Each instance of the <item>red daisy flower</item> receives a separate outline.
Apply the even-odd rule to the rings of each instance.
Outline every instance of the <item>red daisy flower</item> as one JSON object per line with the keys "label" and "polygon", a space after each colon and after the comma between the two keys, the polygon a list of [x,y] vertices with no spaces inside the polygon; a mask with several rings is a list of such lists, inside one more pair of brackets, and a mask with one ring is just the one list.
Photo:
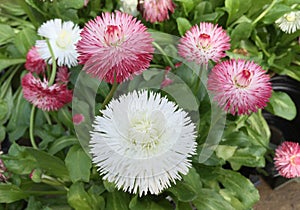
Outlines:
{"label": "red daisy flower", "polygon": [[44,79],[43,83],[39,78],[35,78],[32,74],[33,73],[27,73],[22,79],[23,95],[25,99],[37,107],[45,111],[50,111],[57,110],[59,109],[72,100],[72,91],[67,89],[67,88],[66,84],[58,84],[58,83],[51,86],[48,86],[48,81]]}

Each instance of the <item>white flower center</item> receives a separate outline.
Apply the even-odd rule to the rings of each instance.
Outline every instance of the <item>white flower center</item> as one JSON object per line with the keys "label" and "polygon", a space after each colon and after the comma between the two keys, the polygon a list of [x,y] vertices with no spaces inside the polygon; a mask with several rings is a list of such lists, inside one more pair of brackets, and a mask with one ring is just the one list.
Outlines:
{"label": "white flower center", "polygon": [[211,39],[210,35],[203,33],[199,35],[198,40],[198,45],[197,43],[198,48],[200,48],[204,50],[208,49],[210,47]]}
{"label": "white flower center", "polygon": [[295,22],[296,18],[296,16],[294,12],[293,12],[289,14],[287,14],[284,16],[287,21],[290,22]]}
{"label": "white flower center", "polygon": [[164,125],[166,121],[161,111],[155,110],[157,111],[154,111],[148,116],[144,114],[138,113],[137,114],[131,121],[131,125],[129,131],[129,140],[131,144],[133,144],[136,149],[146,152],[153,152],[157,146],[161,143],[160,141],[161,137],[164,132],[165,125],[164,127]]}
{"label": "white flower center", "polygon": [[56,42],[57,46],[64,49],[65,48],[71,44],[72,40],[71,35],[68,31],[62,30],[58,36],[56,40]]}
{"label": "white flower center", "polygon": [[105,43],[109,46],[117,46],[121,44],[124,40],[124,35],[123,31],[121,27],[117,25],[108,25],[105,31],[104,36]]}

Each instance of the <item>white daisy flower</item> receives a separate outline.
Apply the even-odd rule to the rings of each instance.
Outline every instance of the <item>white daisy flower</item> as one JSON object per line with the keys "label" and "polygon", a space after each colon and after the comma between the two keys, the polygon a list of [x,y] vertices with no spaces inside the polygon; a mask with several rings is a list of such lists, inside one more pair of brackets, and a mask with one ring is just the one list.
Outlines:
{"label": "white daisy flower", "polygon": [[133,15],[133,16],[137,16],[139,12],[137,9],[138,5],[138,0],[120,0],[120,5],[121,3],[120,9],[122,12]]}
{"label": "white daisy flower", "polygon": [[293,33],[297,30],[300,29],[300,11],[295,11],[288,13],[284,15],[275,21],[276,24],[278,24],[279,28],[286,33]]}
{"label": "white daisy flower", "polygon": [[103,116],[97,116],[93,125],[94,130],[91,133],[91,141],[90,143],[93,162],[99,167],[98,169],[103,178],[116,184],[117,188],[132,193],[139,193],[140,196],[145,195],[149,192],[152,194],[158,194],[165,188],[170,187],[171,183],[181,179],[181,174],[187,174],[191,164],[190,157],[195,154],[196,144],[195,126],[186,112],[181,109],[173,102],[168,101],[166,97],[163,97],[158,93],[143,91],[139,91],[120,96],[119,99],[113,99],[102,112]]}
{"label": "white daisy flower", "polygon": [[[55,20],[50,20],[42,24],[38,30],[38,34],[48,39],[54,54],[55,58],[57,61],[58,66],[63,66],[65,65],[69,67],[75,66],[78,64],[77,60],[78,54],[76,50],[76,43],[81,39],[80,34],[81,30],[80,30],[79,26],[70,21],[62,22],[62,19],[53,19]],[[52,62],[51,54],[47,44],[46,40],[36,40],[36,46],[39,53],[43,59],[47,60],[50,65]]]}

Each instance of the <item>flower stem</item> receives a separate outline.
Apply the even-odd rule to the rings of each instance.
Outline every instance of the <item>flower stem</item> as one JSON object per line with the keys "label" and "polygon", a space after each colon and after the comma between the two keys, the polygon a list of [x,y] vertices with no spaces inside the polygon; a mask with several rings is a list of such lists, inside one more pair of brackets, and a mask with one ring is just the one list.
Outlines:
{"label": "flower stem", "polygon": [[174,65],[166,53],[156,42],[152,42],[155,47],[159,50],[164,57],[165,57],[172,69],[175,69],[175,66]]}
{"label": "flower stem", "polygon": [[35,111],[35,107],[33,104],[31,111],[30,120],[30,124],[29,131],[30,139],[32,146],[34,149],[38,149],[38,148],[35,142],[33,130],[34,126],[34,119]]}
{"label": "flower stem", "polygon": [[208,67],[208,64],[204,64],[200,66],[200,71],[199,69],[198,75],[196,72],[196,85],[194,90],[194,94],[196,95],[198,91],[200,84],[201,78],[204,71],[207,71]]}
{"label": "flower stem", "polygon": [[103,110],[104,108],[112,98],[118,86],[118,84],[116,80],[116,77],[115,77],[113,86],[112,87],[109,93],[106,97],[104,101],[101,106],[101,109],[99,110]]}
{"label": "flower stem", "polygon": [[262,12],[252,23],[253,26],[255,26],[257,22],[258,22],[271,10],[278,1],[279,0],[273,0],[272,2],[265,11]]}
{"label": "flower stem", "polygon": [[266,51],[265,47],[264,47],[262,42],[258,35],[256,35],[255,38],[255,40],[266,56],[268,57],[272,56]]}
{"label": "flower stem", "polygon": [[56,63],[55,56],[49,41],[48,38],[46,41],[51,55],[52,63],[52,69],[51,74],[48,85],[51,86],[54,82],[56,75],[56,67],[57,69]]}

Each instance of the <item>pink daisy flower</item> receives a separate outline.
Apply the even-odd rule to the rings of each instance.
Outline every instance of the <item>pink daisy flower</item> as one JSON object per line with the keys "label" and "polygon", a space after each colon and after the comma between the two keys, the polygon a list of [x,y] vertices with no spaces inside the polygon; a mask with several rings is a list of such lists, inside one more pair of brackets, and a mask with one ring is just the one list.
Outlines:
{"label": "pink daisy flower", "polygon": [[165,20],[169,19],[169,10],[172,14],[173,13],[175,9],[175,5],[172,0],[146,0],[142,1],[139,1],[138,8],[143,15],[143,18],[152,23],[158,22],[162,22]]}
{"label": "pink daisy flower", "polygon": [[288,178],[291,178],[300,177],[300,147],[299,143],[287,141],[285,142],[284,142],[276,149],[275,154],[274,160],[275,166],[281,176]]}
{"label": "pink daisy flower", "polygon": [[193,61],[200,65],[207,64],[209,60],[213,60],[215,62],[219,62],[221,58],[225,57],[226,55],[225,51],[230,49],[230,38],[222,28],[217,25],[211,24],[213,23],[201,22],[200,26],[196,25],[186,32],[184,36],[180,40],[178,47],[178,54],[184,58],[189,61]]}
{"label": "pink daisy flower", "polygon": [[240,60],[242,59],[236,60],[232,59],[232,60],[225,61],[218,64],[213,68],[209,75],[208,80],[208,89],[212,92],[214,96],[214,100],[217,101],[220,107],[234,115],[237,113],[239,115],[245,114],[249,114],[252,112],[256,112],[257,110],[266,106],[269,99],[271,97],[272,89],[271,85],[269,81],[270,77],[260,66],[251,61]]}
{"label": "pink daisy flower", "polygon": [[46,68],[46,62],[42,59],[35,46],[33,46],[28,52],[26,57],[25,68],[29,71],[33,73],[35,73],[40,74],[44,72]]}
{"label": "pink daisy flower", "polygon": [[51,86],[48,86],[48,81],[44,79],[43,83],[39,78],[35,78],[32,74],[33,73],[27,73],[22,79],[23,95],[25,99],[34,105],[41,109],[45,111],[50,111],[57,110],[59,109],[72,100],[72,91],[67,89],[67,88],[66,84],[55,84]]}
{"label": "pink daisy flower", "polygon": [[114,13],[105,13],[88,22],[81,33],[82,39],[78,42],[77,47],[79,54],[80,54],[79,59],[80,64],[85,64],[83,68],[87,73],[101,80],[104,80],[110,83],[114,83],[114,74],[118,83],[119,83],[140,73],[148,68],[153,55],[154,49],[152,45],[153,40],[148,32],[146,27],[130,15],[119,12]]}

